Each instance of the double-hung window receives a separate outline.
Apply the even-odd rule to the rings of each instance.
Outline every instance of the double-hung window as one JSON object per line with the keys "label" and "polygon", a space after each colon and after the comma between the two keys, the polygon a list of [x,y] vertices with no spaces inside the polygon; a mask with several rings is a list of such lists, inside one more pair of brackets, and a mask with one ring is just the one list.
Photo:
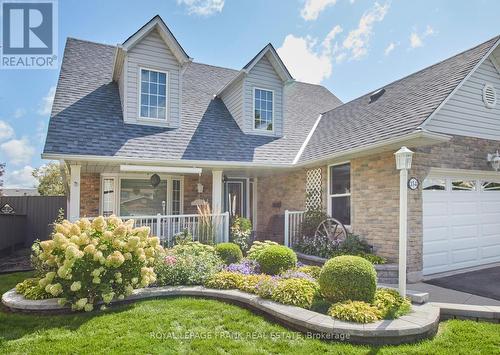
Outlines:
{"label": "double-hung window", "polygon": [[167,99],[168,73],[150,70],[140,68],[140,117],[148,119],[167,119]]}
{"label": "double-hung window", "polygon": [[258,130],[269,131],[273,131],[273,102],[274,98],[273,91],[256,88],[254,88],[254,129]]}
{"label": "double-hung window", "polygon": [[350,168],[350,163],[346,163],[339,165],[334,165],[329,167],[329,214],[334,218],[338,220],[345,225],[351,225],[351,215],[350,211],[351,203]]}

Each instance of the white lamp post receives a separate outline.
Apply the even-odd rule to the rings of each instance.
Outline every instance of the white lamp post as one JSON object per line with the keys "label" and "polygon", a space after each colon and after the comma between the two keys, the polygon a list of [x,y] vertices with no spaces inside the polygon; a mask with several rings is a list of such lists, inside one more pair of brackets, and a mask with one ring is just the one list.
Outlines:
{"label": "white lamp post", "polygon": [[400,207],[399,230],[399,269],[398,273],[399,281],[399,292],[403,298],[406,294],[406,270],[407,248],[407,192],[408,170],[411,168],[413,152],[406,147],[403,147],[395,153],[396,163],[396,167],[400,172]]}

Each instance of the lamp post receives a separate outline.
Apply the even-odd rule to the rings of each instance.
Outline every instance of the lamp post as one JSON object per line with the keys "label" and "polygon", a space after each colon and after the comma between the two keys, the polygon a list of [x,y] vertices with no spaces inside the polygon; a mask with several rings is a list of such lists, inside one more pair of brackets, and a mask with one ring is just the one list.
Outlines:
{"label": "lamp post", "polygon": [[411,168],[413,152],[406,147],[403,147],[395,153],[396,167],[400,172],[400,206],[399,229],[399,267],[398,274],[399,292],[404,298],[406,294],[406,270],[407,248],[407,192],[408,170]]}

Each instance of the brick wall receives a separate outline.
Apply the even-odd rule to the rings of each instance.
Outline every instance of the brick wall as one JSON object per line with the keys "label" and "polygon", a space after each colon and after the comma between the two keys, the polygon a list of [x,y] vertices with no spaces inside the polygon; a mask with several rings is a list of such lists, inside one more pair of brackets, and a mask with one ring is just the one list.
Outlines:
{"label": "brick wall", "polygon": [[100,199],[100,175],[97,173],[82,173],[80,179],[80,217],[93,217],[99,215]]}
{"label": "brick wall", "polygon": [[380,154],[351,160],[351,223],[353,232],[365,238],[374,248],[375,252],[391,261],[397,260],[398,250],[399,192],[399,174],[395,167],[394,156],[392,152]]}
{"label": "brick wall", "polygon": [[[195,214],[198,212],[196,206],[192,206],[191,202],[198,199],[197,184],[199,180],[198,175],[186,175],[184,178],[184,214]],[[212,202],[212,176],[209,172],[208,174],[202,174],[200,182],[204,187],[202,195],[201,193],[201,198],[207,201],[211,204]]]}

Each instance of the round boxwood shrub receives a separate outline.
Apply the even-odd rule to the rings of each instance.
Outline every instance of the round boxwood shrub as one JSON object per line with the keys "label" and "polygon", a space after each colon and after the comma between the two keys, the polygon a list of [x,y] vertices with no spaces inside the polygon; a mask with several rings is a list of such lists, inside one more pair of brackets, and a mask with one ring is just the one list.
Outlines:
{"label": "round boxwood shrub", "polygon": [[234,243],[221,243],[216,245],[215,249],[217,254],[224,262],[227,265],[239,262],[243,257],[242,251],[238,245]]}
{"label": "round boxwood shrub", "polygon": [[257,261],[260,266],[261,272],[271,275],[276,275],[282,272],[292,268],[296,266],[297,261],[297,257],[294,251],[287,247],[280,245],[272,245],[265,248],[258,256]]}
{"label": "round boxwood shrub", "polygon": [[326,262],[321,271],[319,279],[320,289],[325,299],[333,303],[347,301],[363,301],[369,303],[373,301],[376,289],[377,277],[374,266],[368,261],[362,257],[345,255],[333,258]]}

